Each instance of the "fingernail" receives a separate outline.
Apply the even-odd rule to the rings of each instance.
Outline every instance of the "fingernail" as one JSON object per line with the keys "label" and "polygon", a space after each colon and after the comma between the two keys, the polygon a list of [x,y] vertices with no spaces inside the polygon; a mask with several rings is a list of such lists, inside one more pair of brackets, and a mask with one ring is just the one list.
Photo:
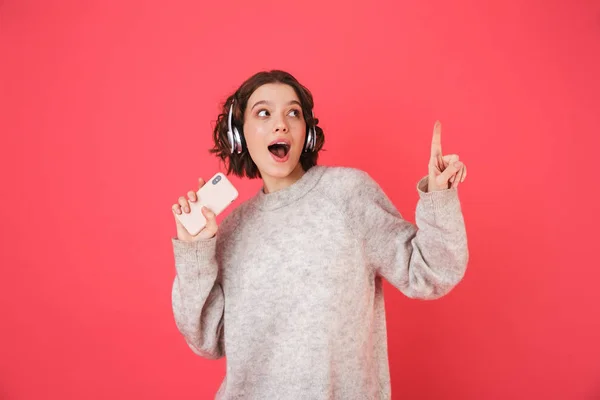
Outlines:
{"label": "fingernail", "polygon": [[185,208],[185,212],[188,213],[190,211],[189,207],[186,206]]}
{"label": "fingernail", "polygon": [[454,163],[454,166],[457,168],[461,168],[463,164],[461,163],[463,162],[458,161]]}

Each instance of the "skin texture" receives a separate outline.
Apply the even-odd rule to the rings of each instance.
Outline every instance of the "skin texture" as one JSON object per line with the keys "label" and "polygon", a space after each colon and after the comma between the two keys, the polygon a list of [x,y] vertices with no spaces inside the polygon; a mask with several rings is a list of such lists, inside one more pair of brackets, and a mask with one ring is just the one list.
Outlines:
{"label": "skin texture", "polygon": [[[250,97],[246,109],[244,119],[244,134],[250,155],[260,171],[264,185],[263,189],[265,193],[277,191],[289,186],[302,177],[305,172],[299,162],[303,149],[306,132],[306,124],[303,116],[299,98],[292,87],[284,84],[265,84],[257,89]],[[288,161],[283,162],[275,161],[268,149],[269,144],[276,139],[287,139],[291,144]]]}

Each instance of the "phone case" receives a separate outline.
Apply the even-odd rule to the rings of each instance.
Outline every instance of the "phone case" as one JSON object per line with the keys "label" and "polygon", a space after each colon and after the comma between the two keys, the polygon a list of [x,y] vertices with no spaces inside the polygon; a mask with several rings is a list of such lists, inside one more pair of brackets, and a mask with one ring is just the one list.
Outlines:
{"label": "phone case", "polygon": [[224,211],[238,196],[238,192],[224,174],[219,172],[206,182],[197,192],[197,202],[189,202],[190,208],[190,213],[175,214],[178,219],[191,235],[196,235],[203,229],[206,224],[206,219],[200,210],[203,205],[217,215]]}

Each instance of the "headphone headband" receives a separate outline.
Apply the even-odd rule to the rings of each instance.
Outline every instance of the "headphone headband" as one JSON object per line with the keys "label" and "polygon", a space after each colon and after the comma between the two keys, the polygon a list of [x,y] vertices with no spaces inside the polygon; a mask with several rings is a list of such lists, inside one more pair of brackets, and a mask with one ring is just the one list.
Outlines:
{"label": "headphone headband", "polygon": [[231,129],[232,123],[233,105],[233,101],[232,101],[229,112],[228,117],[228,125],[230,131]]}

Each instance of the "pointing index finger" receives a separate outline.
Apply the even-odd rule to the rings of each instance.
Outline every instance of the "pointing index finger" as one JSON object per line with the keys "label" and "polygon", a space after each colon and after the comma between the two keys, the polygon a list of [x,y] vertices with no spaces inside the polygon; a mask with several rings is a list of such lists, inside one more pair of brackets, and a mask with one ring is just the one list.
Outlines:
{"label": "pointing index finger", "polygon": [[432,141],[431,150],[431,158],[435,158],[435,159],[439,158],[442,154],[441,135],[441,123],[438,119],[438,121],[436,121],[434,125]]}

